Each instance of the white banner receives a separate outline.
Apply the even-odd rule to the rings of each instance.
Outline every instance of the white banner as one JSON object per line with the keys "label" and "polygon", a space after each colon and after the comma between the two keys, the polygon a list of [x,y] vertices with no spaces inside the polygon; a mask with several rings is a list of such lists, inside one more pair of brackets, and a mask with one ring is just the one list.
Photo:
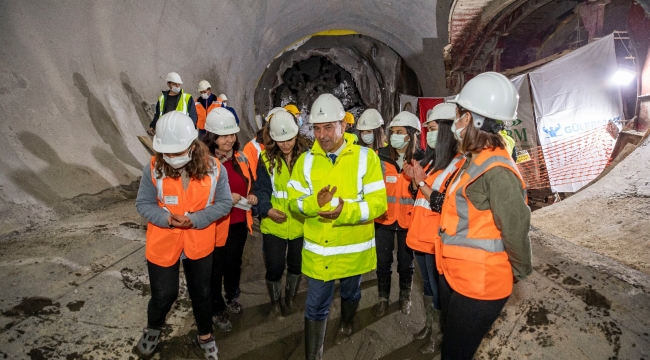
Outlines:
{"label": "white banner", "polygon": [[[539,139],[543,150],[552,190],[562,192],[575,192],[600,173],[606,164],[606,153],[603,149],[603,144],[612,145],[615,140],[600,134],[600,129],[606,133],[604,126],[611,120],[620,120],[623,116],[621,96],[619,89],[611,80],[617,69],[617,65],[613,35],[610,35],[577,50],[534,71],[529,74],[533,96]],[[587,146],[581,143],[589,142],[594,143],[591,138],[597,138],[599,146]],[[601,170],[590,168],[590,164],[600,164]],[[586,172],[580,169],[589,169],[589,176],[584,176]],[[559,150],[563,146],[568,149]],[[560,155],[570,153],[571,156]]]}
{"label": "white banner", "polygon": [[533,105],[529,87],[528,74],[524,74],[510,79],[517,89],[520,96],[517,113],[517,120],[512,124],[506,125],[506,130],[511,137],[515,140],[517,149],[522,150],[529,149],[538,146],[535,127],[535,121],[533,113]]}
{"label": "white banner", "polygon": [[416,115],[418,115],[417,108],[418,110],[418,97],[409,95],[401,94],[400,95],[400,112],[403,111],[408,111]]}

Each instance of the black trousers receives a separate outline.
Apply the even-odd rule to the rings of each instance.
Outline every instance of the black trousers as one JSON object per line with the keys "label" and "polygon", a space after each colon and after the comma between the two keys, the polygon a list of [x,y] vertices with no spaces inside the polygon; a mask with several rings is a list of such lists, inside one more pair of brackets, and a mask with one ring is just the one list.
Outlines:
{"label": "black trousers", "polygon": [[480,300],[469,298],[454,291],[448,284],[444,276],[440,276],[441,321],[444,325],[441,360],[471,360],[484,337],[490,329],[500,314],[508,298],[496,300]]}
{"label": "black trousers", "polygon": [[395,237],[397,237],[397,271],[399,274],[400,282],[410,282],[412,278],[414,270],[414,258],[413,251],[406,244],[406,231],[391,230],[381,226],[377,226],[375,231],[377,260],[377,277],[390,277],[392,272],[391,268],[393,260],[393,253],[395,245]]}
{"label": "black trousers", "polygon": [[213,304],[212,310],[215,314],[225,310],[225,303],[222,294],[222,285],[225,292],[226,300],[230,301],[238,297],[240,292],[239,285],[240,285],[242,258],[248,232],[247,222],[242,222],[229,225],[229,233],[224,246],[215,248],[214,255],[214,260],[212,268],[212,279],[211,283]]}
{"label": "black trousers", "polygon": [[[188,290],[192,305],[193,313],[200,336],[212,333],[211,295],[210,290],[210,274],[213,262],[213,253],[203,258],[195,260],[187,259],[182,260]],[[151,288],[151,298],[148,304],[148,328],[161,329],[168,313],[178,296],[179,288],[179,278],[180,260],[170,267],[163,267],[147,261],[148,270]]]}
{"label": "black trousers", "polygon": [[301,266],[303,241],[302,237],[290,240],[283,239],[271,234],[263,234],[263,250],[265,258],[266,268],[266,280],[272,282],[280,281],[286,266],[288,274],[301,275]]}

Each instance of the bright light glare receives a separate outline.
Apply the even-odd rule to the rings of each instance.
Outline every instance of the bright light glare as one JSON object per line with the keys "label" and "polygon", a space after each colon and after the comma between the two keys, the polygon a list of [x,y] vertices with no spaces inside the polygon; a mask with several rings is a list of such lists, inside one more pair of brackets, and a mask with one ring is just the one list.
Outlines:
{"label": "bright light glare", "polygon": [[630,69],[624,68],[618,68],[618,69],[612,78],[612,80],[615,84],[620,85],[627,85],[631,83],[634,79],[636,76],[636,72]]}

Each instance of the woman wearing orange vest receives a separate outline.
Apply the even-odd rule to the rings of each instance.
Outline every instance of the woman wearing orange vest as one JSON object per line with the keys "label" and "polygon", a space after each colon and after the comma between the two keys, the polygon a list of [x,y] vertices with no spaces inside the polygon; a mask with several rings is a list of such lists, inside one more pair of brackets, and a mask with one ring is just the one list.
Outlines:
{"label": "woman wearing orange vest", "polygon": [[371,148],[376,152],[381,148],[386,147],[386,138],[383,127],[384,123],[382,116],[376,109],[366,109],[361,115],[357,124],[356,131],[357,129],[359,141],[356,142],[360,145]]}
{"label": "woman wearing orange vest", "polygon": [[440,236],[435,253],[437,266],[442,275],[440,280],[441,313],[444,326],[443,330],[442,359],[472,359],[483,338],[499,315],[512,291],[513,283],[528,276],[532,271],[530,242],[528,236],[530,224],[530,211],[526,203],[526,186],[499,133],[503,129],[502,122],[516,120],[518,97],[517,90],[505,76],[491,71],[475,77],[467,83],[456,98],[457,114],[452,130],[460,143],[460,148],[467,158],[447,189],[440,220]]}
{"label": "woman wearing orange vest", "polygon": [[[224,331],[230,331],[232,327],[227,310],[234,313],[242,312],[242,306],[238,301],[242,259],[243,252],[248,232],[252,233],[252,221],[251,206],[257,204],[257,197],[251,193],[252,177],[250,166],[246,156],[239,152],[239,143],[237,134],[240,130],[232,113],[224,108],[216,108],[208,114],[205,126],[207,133],[203,140],[210,150],[223,165],[228,176],[232,199],[233,208],[227,216],[217,221],[217,233],[215,239],[214,258],[212,274],[213,319],[218,329]],[[225,291],[225,302],[222,294],[222,284]]]}
{"label": "woman wearing orange vest", "polygon": [[[455,116],[455,105],[442,103],[436,106],[429,114],[424,124],[427,128],[427,150],[428,156],[420,163],[414,162],[410,165],[405,165],[404,172],[412,179],[411,190],[415,195],[415,203],[411,213],[411,225],[407,234],[406,243],[414,252],[423,283],[423,301],[426,317],[425,327],[413,337],[417,339],[430,338],[420,349],[421,353],[432,354],[440,348],[439,338],[441,334],[440,313],[440,304],[438,286],[438,274],[434,257],[435,247],[434,243],[439,234],[434,230],[438,228],[440,217],[440,200],[449,180],[458,169],[463,157],[458,152],[458,143],[451,131],[451,127]],[[433,330],[436,322],[437,331]]]}
{"label": "woman wearing orange vest", "polygon": [[413,261],[413,251],[406,246],[406,233],[410,224],[410,214],[414,201],[409,191],[410,178],[403,174],[402,169],[405,164],[409,164],[413,160],[422,160],[424,153],[419,147],[417,135],[421,130],[420,120],[410,112],[403,111],[394,118],[389,127],[391,134],[389,146],[380,149],[378,153],[381,163],[387,195],[388,209],[386,213],[375,220],[376,232],[375,230],[377,258],[378,301],[373,310],[373,314],[377,317],[383,316],[388,308],[389,301],[394,245],[397,237],[397,254],[400,292],[399,297],[400,309],[403,314],[409,315],[411,303],[410,296],[414,266]]}
{"label": "woman wearing orange vest", "polygon": [[208,149],[197,139],[198,133],[190,117],[174,110],[162,116],[157,123],[153,144],[156,154],[144,168],[136,201],[136,209],[148,222],[146,237],[146,258],[151,287],[151,298],[148,305],[148,324],[136,347],[142,356],[150,356],[156,348],[166,316],[178,296],[179,286],[179,267],[182,259],[188,290],[199,335],[195,342],[204,352],[207,359],[217,359],[217,348],[212,334],[212,320],[210,286],[210,275],[213,264],[214,239],[216,232],[215,221],[230,212],[231,200],[228,179],[220,162],[211,156]]}
{"label": "woman wearing orange vest", "polygon": [[199,131],[199,139],[202,139],[206,133],[205,128],[205,124],[207,115],[212,110],[220,106],[215,95],[211,93],[211,87],[210,83],[206,80],[201,80],[198,85],[198,90],[200,94],[195,103],[195,105],[197,116],[197,127]]}

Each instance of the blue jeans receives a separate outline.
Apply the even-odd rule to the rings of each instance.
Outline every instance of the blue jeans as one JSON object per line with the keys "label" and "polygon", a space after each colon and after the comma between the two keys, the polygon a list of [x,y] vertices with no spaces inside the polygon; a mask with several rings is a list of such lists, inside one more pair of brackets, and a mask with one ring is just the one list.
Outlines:
{"label": "blue jeans", "polygon": [[[308,291],[305,309],[305,318],[315,321],[325,320],[328,317],[330,306],[333,300],[335,284],[335,279],[327,282],[306,276],[308,283]],[[340,293],[342,301],[355,302],[360,300],[361,296],[361,291],[360,287],[361,281],[361,275],[358,275],[340,279]]]}
{"label": "blue jeans", "polygon": [[439,275],[436,266],[435,257],[434,255],[416,251],[415,256],[421,276],[423,281],[424,295],[433,297],[434,309],[440,310],[439,281]]}

